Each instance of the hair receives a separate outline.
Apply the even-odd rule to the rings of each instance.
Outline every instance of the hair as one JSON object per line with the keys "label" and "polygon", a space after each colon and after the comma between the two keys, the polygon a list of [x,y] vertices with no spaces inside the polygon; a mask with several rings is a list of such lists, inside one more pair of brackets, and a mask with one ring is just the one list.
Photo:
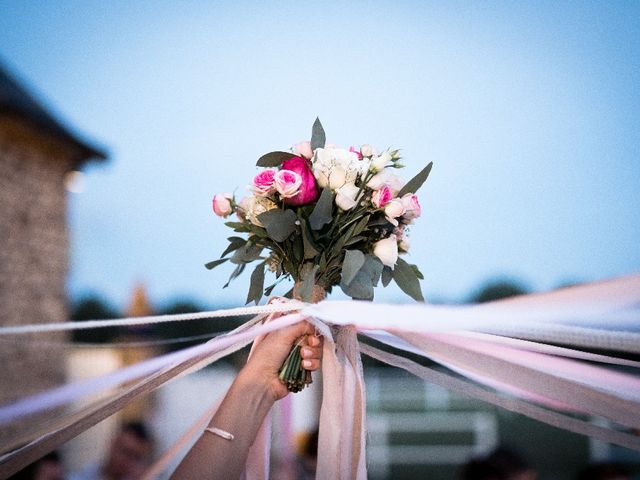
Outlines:
{"label": "hair", "polygon": [[121,428],[121,432],[126,433],[132,434],[139,439],[148,443],[153,444],[154,440],[152,435],[149,429],[143,422],[137,421],[132,421],[124,424]]}
{"label": "hair", "polygon": [[621,477],[626,477],[631,479],[631,471],[622,465],[613,463],[600,463],[587,466],[578,475],[577,480],[610,480],[617,479]]}
{"label": "hair", "polygon": [[486,461],[495,467],[500,472],[502,476],[511,476],[531,470],[531,468],[521,456],[510,450],[505,448],[499,447],[490,454],[486,459]]}

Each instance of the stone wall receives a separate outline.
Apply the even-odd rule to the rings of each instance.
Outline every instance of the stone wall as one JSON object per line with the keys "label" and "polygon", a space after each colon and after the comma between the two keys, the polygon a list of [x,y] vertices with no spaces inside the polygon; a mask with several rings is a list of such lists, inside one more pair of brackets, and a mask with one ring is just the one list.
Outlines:
{"label": "stone wall", "polygon": [[[68,265],[67,206],[63,181],[65,173],[73,167],[67,151],[53,141],[41,136],[16,119],[0,117],[0,325],[35,324],[66,321],[68,317],[65,287]],[[0,336],[0,404],[62,384],[64,380],[64,334]],[[53,415],[49,413],[36,418],[24,419],[20,431],[27,425],[37,425]],[[14,431],[15,427],[0,429],[0,443]]]}

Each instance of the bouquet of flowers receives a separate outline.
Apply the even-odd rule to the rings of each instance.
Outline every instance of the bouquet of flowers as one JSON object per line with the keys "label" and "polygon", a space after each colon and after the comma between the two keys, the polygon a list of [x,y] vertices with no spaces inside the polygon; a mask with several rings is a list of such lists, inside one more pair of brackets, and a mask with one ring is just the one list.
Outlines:
{"label": "bouquet of flowers", "polygon": [[[259,158],[256,166],[265,168],[254,177],[250,194],[238,201],[229,193],[216,194],[213,199],[213,211],[224,219],[234,213],[238,220],[225,223],[231,229],[247,236],[232,236],[228,238],[229,244],[219,259],[205,265],[211,269],[228,261],[236,265],[227,284],[243,272],[248,263],[258,262],[252,273],[247,303],[260,301],[263,295],[269,296],[278,283],[287,278],[294,280],[294,286],[285,296],[311,302],[321,301],[337,285],[352,299],[372,300],[378,281],[387,286],[393,279],[404,292],[417,301],[424,301],[418,280],[424,278],[417,267],[410,264],[398,256],[409,251],[408,228],[422,212],[416,193],[427,178],[432,166],[431,162],[407,183],[392,172],[401,167],[399,151],[388,149],[379,153],[369,145],[346,149],[325,145],[326,137],[321,122],[317,118],[312,129],[311,141],[299,143],[289,152],[279,151],[268,153]],[[300,368],[299,356],[294,347],[281,372],[281,378],[295,392],[311,381],[309,373]],[[275,274],[275,283],[264,289],[266,269]]]}

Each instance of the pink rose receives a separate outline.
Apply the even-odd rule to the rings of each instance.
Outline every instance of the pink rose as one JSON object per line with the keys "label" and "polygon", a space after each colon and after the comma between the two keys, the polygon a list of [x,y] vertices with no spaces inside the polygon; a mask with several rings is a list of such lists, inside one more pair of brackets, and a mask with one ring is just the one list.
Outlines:
{"label": "pink rose", "polygon": [[274,184],[277,191],[283,199],[286,199],[294,196],[298,194],[302,183],[302,177],[297,173],[287,169],[282,169],[275,174],[274,179]]}
{"label": "pink rose", "polygon": [[362,160],[363,159],[363,155],[360,150],[353,146],[352,145],[349,149],[349,152],[355,153],[358,157],[358,160]]}
{"label": "pink rose", "polygon": [[421,216],[421,207],[418,201],[418,196],[412,193],[407,193],[400,199],[405,209],[404,217],[408,220],[412,220]]}
{"label": "pink rose", "polygon": [[313,153],[311,147],[310,141],[306,141],[298,143],[293,150],[296,155],[306,158],[310,160],[313,156]]}
{"label": "pink rose", "polygon": [[371,198],[372,204],[377,208],[381,208],[390,202],[393,198],[393,193],[391,189],[390,189],[388,185],[384,184],[380,189],[374,191]]}
{"label": "pink rose", "polygon": [[276,175],[277,171],[273,169],[266,169],[255,176],[253,180],[253,189],[256,195],[265,197],[275,192],[274,177]]}
{"label": "pink rose", "polygon": [[317,186],[315,177],[311,169],[309,161],[301,157],[294,157],[284,161],[281,168],[297,173],[301,178],[301,184],[299,192],[295,195],[284,200],[286,204],[294,206],[299,206],[311,203],[317,200],[320,194]]}
{"label": "pink rose", "polygon": [[215,214],[221,217],[226,217],[230,215],[233,210],[231,200],[232,202],[233,196],[228,193],[223,193],[214,195],[212,203],[213,210]]}

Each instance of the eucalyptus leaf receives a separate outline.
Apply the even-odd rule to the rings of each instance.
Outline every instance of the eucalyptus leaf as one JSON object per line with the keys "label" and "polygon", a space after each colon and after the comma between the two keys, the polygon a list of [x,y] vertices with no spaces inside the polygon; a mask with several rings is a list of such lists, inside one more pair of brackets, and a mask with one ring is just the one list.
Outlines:
{"label": "eucalyptus leaf", "polygon": [[427,179],[432,168],[434,162],[430,162],[428,165],[409,181],[398,193],[397,197],[401,197],[408,193],[416,193],[417,191]]}
{"label": "eucalyptus leaf", "polygon": [[248,242],[243,246],[238,248],[230,259],[232,263],[239,264],[244,264],[249,263],[256,260],[260,258],[260,254],[263,248],[252,243]]}
{"label": "eucalyptus leaf", "polygon": [[333,194],[330,188],[326,187],[323,190],[309,218],[310,227],[314,230],[319,230],[326,224],[332,221],[333,198]]}
{"label": "eucalyptus leaf", "polygon": [[364,264],[365,262],[365,254],[358,250],[346,250],[345,255],[342,267],[342,281],[347,285],[351,283]]}
{"label": "eucalyptus leaf", "polygon": [[258,219],[264,226],[269,237],[277,242],[282,242],[288,238],[295,230],[297,217],[293,211],[289,209],[282,210],[274,208],[258,215]]}
{"label": "eucalyptus leaf", "polygon": [[423,280],[424,280],[424,276],[417,266],[417,265],[414,264],[410,264],[411,267],[414,271],[418,279]]}
{"label": "eucalyptus leaf", "polygon": [[387,287],[393,278],[393,272],[391,268],[387,266],[384,266],[381,277],[381,279],[383,287]]}
{"label": "eucalyptus leaf", "polygon": [[246,304],[251,303],[249,302],[254,301],[257,306],[259,302],[263,295],[264,284],[265,274],[264,270],[265,266],[265,262],[260,262],[255,268],[251,275],[250,282],[250,286],[246,302]]}
{"label": "eucalyptus leaf", "polygon": [[313,288],[315,281],[315,276],[319,266],[315,265],[311,270],[309,270],[302,280],[297,290],[297,294],[303,302],[309,302],[312,300]]}
{"label": "eucalyptus leaf", "polygon": [[205,267],[210,270],[224,263],[230,259],[228,258],[222,258],[205,264]]}
{"label": "eucalyptus leaf", "polygon": [[247,222],[246,223],[240,222],[225,222],[225,225],[231,228],[236,232],[243,233],[250,233],[258,236],[262,238],[267,237],[267,233],[266,233],[265,229]]}
{"label": "eucalyptus leaf", "polygon": [[309,230],[306,219],[302,218],[299,218],[300,223],[301,227],[301,234],[303,243],[304,251],[304,259],[307,260],[315,257],[319,253],[318,249],[314,245],[311,233]]}
{"label": "eucalyptus leaf", "polygon": [[358,300],[373,300],[374,294],[374,286],[376,286],[380,278],[383,268],[382,262],[376,257],[372,255],[366,255],[364,264],[358,272],[353,280],[347,285],[343,280],[340,284],[341,289],[352,298]]}
{"label": "eucalyptus leaf", "polygon": [[247,240],[240,237],[233,236],[226,239],[230,242],[229,244],[223,253],[222,252],[221,258],[225,257],[228,254],[236,250],[246,244]]}
{"label": "eucalyptus leaf", "polygon": [[312,128],[311,145],[312,150],[316,150],[318,148],[324,148],[326,141],[326,137],[325,132],[319,119],[320,118],[316,118]]}
{"label": "eucalyptus leaf", "polygon": [[276,151],[265,154],[257,160],[256,166],[263,167],[279,167],[283,161],[296,156],[296,155],[290,152]]}
{"label": "eucalyptus leaf", "polygon": [[403,291],[412,298],[417,301],[424,302],[424,298],[420,288],[419,281],[415,271],[413,270],[412,266],[402,259],[398,258],[393,271],[393,278],[402,291]]}

